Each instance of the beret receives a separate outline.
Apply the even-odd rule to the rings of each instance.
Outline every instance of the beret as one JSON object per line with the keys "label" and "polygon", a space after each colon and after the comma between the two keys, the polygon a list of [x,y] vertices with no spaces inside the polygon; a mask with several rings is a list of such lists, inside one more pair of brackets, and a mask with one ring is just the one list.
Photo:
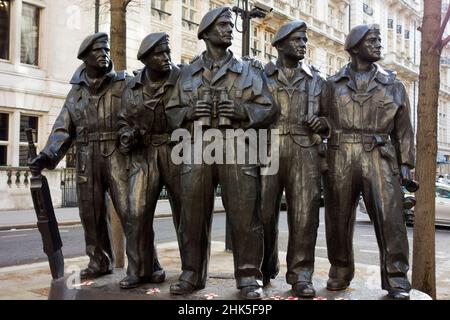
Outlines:
{"label": "beret", "polygon": [[142,41],[139,49],[137,55],[137,59],[140,60],[150,51],[162,40],[168,40],[169,36],[167,33],[163,32],[160,32],[156,33],[151,33],[145,37]]}
{"label": "beret", "polygon": [[348,51],[355,47],[364,37],[369,31],[380,30],[380,28],[378,24],[372,24],[370,25],[358,25],[351,29],[346,39],[344,47],[345,50]]}
{"label": "beret", "polygon": [[231,16],[231,11],[230,7],[218,7],[218,8],[211,10],[207,13],[204,16],[201,21],[199,25],[198,31],[197,33],[198,39],[202,39],[202,33],[208,29],[224,12],[229,12]]}
{"label": "beret", "polygon": [[109,39],[107,34],[102,32],[98,32],[85,38],[81,44],[78,53],[77,58],[81,60],[82,60],[83,57],[94,43],[98,41],[107,42],[108,42],[108,38]]}
{"label": "beret", "polygon": [[290,35],[290,34],[299,29],[307,29],[307,26],[305,22],[301,20],[296,20],[291,22],[290,22],[283,25],[279,28],[274,37],[272,41],[272,46],[276,46],[276,44],[284,39]]}

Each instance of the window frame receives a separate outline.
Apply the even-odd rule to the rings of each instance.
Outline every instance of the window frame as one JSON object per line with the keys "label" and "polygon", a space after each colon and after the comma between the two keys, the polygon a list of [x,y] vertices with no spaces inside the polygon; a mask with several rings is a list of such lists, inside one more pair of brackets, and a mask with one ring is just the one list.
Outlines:
{"label": "window frame", "polygon": [[8,39],[8,46],[7,59],[1,58],[0,59],[1,62],[11,62],[12,54],[13,53],[12,50],[13,38],[12,33],[13,9],[13,1],[11,0],[8,1],[9,5],[9,20]]}
{"label": "window frame", "polygon": [[17,162],[19,167],[24,167],[20,165],[20,147],[24,147],[28,146],[28,142],[26,142],[20,141],[20,136],[21,134],[20,129],[20,125],[21,117],[24,116],[33,117],[37,118],[37,139],[38,140],[34,141],[35,146],[39,146],[39,142],[41,137],[41,125],[42,121],[41,119],[41,115],[33,113],[27,112],[20,112],[19,119],[19,125],[18,140],[17,138],[18,144],[18,151],[17,156],[18,154],[18,160]]}
{"label": "window frame", "polygon": [[11,163],[11,143],[12,127],[12,123],[13,113],[9,111],[1,109],[0,108],[0,113],[8,115],[8,140],[0,140],[0,146],[6,146],[7,151],[6,152],[6,164],[2,165],[3,164],[0,164],[0,168],[2,167],[9,166],[9,163]]}

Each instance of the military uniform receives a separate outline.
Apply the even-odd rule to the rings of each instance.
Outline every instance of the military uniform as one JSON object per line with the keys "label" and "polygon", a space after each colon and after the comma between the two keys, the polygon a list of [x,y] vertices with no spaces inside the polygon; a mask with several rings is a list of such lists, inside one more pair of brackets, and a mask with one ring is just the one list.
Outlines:
{"label": "military uniform", "polygon": [[119,118],[119,125],[120,131],[133,131],[135,142],[131,152],[129,184],[129,214],[126,224],[128,267],[127,273],[142,277],[151,275],[153,262],[156,252],[153,248],[154,237],[153,226],[153,218],[156,206],[162,187],[166,186],[169,196],[175,227],[178,231],[181,207],[179,177],[179,167],[172,162],[170,157],[172,148],[170,144],[170,135],[166,119],[165,108],[179,75],[180,69],[173,64],[169,77],[165,82],[157,84],[151,83],[146,76],[146,68],[142,69],[128,85],[123,96],[123,106]]}
{"label": "military uniform", "polygon": [[300,281],[311,281],[314,268],[314,254],[319,218],[320,196],[320,182],[321,178],[318,145],[323,141],[305,123],[313,115],[318,115],[319,109],[320,92],[325,81],[318,71],[301,62],[289,80],[277,62],[269,62],[265,67],[264,74],[267,80],[268,86],[279,111],[278,119],[272,128],[279,130],[279,164],[280,170],[274,175],[262,175],[262,214],[264,226],[264,259],[262,267],[262,272],[266,279],[275,277],[279,270],[277,238],[278,234],[278,222],[281,197],[285,188],[286,194],[288,215],[289,239],[287,253],[287,270],[286,279],[289,284],[294,284]]}
{"label": "military uniform", "polygon": [[331,264],[330,279],[340,279],[349,284],[354,275],[354,264],[352,240],[356,209],[360,193],[361,193],[374,226],[380,251],[382,287],[388,291],[399,288],[409,291],[410,285],[407,278],[408,265],[408,241],[402,211],[402,200],[399,171],[399,164],[413,168],[415,160],[414,151],[414,134],[411,126],[409,101],[404,85],[396,79],[396,74],[374,63],[367,83],[358,80],[349,64],[328,80],[324,94],[323,115],[327,116],[332,128],[332,133],[328,143],[328,171],[326,177],[325,197],[326,213],[326,234],[329,260]]}
{"label": "military uniform", "polygon": [[[182,164],[181,181],[182,208],[179,231],[182,266],[183,271],[180,280],[188,282],[198,288],[205,286],[209,253],[210,230],[214,201],[214,191],[217,185],[221,185],[223,203],[229,218],[235,268],[235,275],[238,288],[255,285],[260,286],[261,273],[260,268],[262,259],[263,237],[259,206],[259,167],[255,164]],[[186,119],[187,114],[204,95],[205,88],[210,89],[212,97],[217,96],[215,88],[226,87],[229,99],[233,100],[236,108],[241,108],[248,118],[243,121],[231,121],[230,128],[255,128],[268,127],[274,114],[270,97],[262,77],[261,70],[254,68],[250,62],[235,58],[232,53],[228,51],[228,57],[220,66],[215,75],[211,76],[214,62],[208,59],[204,53],[196,60],[182,69],[180,79],[167,106],[167,113],[170,124],[174,128],[184,127],[192,133],[193,122]],[[218,119],[213,117],[211,126],[217,129]],[[225,158],[227,150],[223,150]]]}
{"label": "military uniform", "polygon": [[[109,71],[96,87],[92,87],[86,77],[86,68],[84,64],[78,68],[71,81],[72,88],[67,97],[64,105],[56,120],[48,141],[41,153],[46,155],[49,169],[55,168],[72,144],[76,144],[77,174],[77,190],[81,222],[85,232],[86,252],[90,259],[88,268],[94,274],[100,274],[110,272],[113,267],[113,257],[110,239],[110,218],[107,214],[105,199],[106,191],[110,195],[115,208],[122,220],[127,210],[126,196],[127,192],[127,172],[119,168],[126,168],[126,157],[117,151],[117,118],[121,105],[121,98],[125,85],[127,75],[123,72],[114,72],[111,62]],[[96,34],[84,41],[80,49],[79,57],[91,46],[100,34]]]}

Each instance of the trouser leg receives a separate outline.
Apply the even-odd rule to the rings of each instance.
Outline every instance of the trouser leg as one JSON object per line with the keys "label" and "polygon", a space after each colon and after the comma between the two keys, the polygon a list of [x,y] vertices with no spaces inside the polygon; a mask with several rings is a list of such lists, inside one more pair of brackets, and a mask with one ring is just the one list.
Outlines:
{"label": "trouser leg", "polygon": [[90,153],[92,155],[85,170],[81,170],[77,173],[78,177],[77,190],[78,194],[80,219],[83,226],[86,246],[86,253],[89,258],[88,268],[95,272],[104,273],[112,270],[114,261],[110,239],[111,235],[110,220],[106,208],[106,191],[107,187],[102,178],[101,164],[103,164],[102,159],[97,159],[95,154]]}
{"label": "trouser leg", "polygon": [[261,176],[261,214],[264,231],[264,256],[261,270],[264,276],[268,278],[275,278],[279,271],[278,246],[278,228],[280,205],[283,187],[280,180],[280,173],[273,175],[267,175]]}
{"label": "trouser leg", "polygon": [[182,273],[179,279],[182,281],[186,281],[198,288],[205,286],[207,274],[210,246],[210,234],[213,208],[214,204],[214,186],[212,176],[212,166],[203,164],[192,164],[194,165],[183,164],[181,170],[181,198],[182,206],[180,220],[179,232],[180,253],[182,265]]}
{"label": "trouser leg", "polygon": [[171,157],[171,147],[166,144],[159,147],[159,165],[162,181],[162,182],[167,188],[170,205],[171,207],[173,220],[175,229],[177,233],[177,239],[178,237],[178,230],[180,222],[180,218],[182,205],[181,200],[180,173],[181,165],[176,165],[172,162]]}
{"label": "trouser leg", "polygon": [[151,276],[155,267],[155,258],[156,252],[154,246],[153,218],[157,200],[159,196],[159,173],[157,169],[156,153],[152,150],[142,150],[142,154],[134,153],[131,164],[129,180],[129,188],[128,199],[129,207],[125,230],[127,242],[126,247],[128,259],[128,265],[127,274],[139,276]]}
{"label": "trouser leg", "polygon": [[380,252],[380,263],[382,284],[382,288],[386,290],[397,289],[403,289],[408,291],[412,288],[407,277],[407,273],[409,269],[409,251],[406,226],[404,222],[401,189],[400,182],[398,174],[393,174],[390,160],[381,157],[377,148],[367,155],[373,165],[368,167],[364,177],[363,192],[363,196],[367,210],[374,224],[378,244]]}
{"label": "trouser leg", "polygon": [[329,169],[325,177],[325,212],[326,234],[328,257],[331,266],[329,274],[329,278],[340,279],[348,282],[353,279],[354,273],[353,234],[357,203],[359,194],[356,182],[358,180],[355,174],[351,158],[352,150],[350,145],[343,145],[338,149],[329,148],[328,153],[328,161]]}
{"label": "trouser leg", "polygon": [[222,187],[222,192],[225,194],[227,213],[229,219],[234,261],[237,288],[241,288],[247,286],[262,286],[262,281],[261,265],[263,258],[263,229],[259,205],[260,195],[259,167],[251,165],[239,165],[227,164],[225,165],[218,165],[219,177],[219,182]]}
{"label": "trouser leg", "polygon": [[320,173],[318,153],[316,147],[303,148],[291,142],[291,161],[289,173],[286,177],[286,194],[288,213],[288,218],[289,236],[287,254],[287,272],[286,277],[287,283],[292,284],[304,281],[311,282],[314,266],[315,248],[319,223],[320,193]]}

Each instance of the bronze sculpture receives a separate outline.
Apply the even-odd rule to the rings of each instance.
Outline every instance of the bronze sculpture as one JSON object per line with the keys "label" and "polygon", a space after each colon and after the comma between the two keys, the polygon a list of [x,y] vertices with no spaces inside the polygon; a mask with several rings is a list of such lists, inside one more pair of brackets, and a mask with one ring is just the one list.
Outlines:
{"label": "bronze sculpture", "polygon": [[278,238],[278,223],[281,197],[285,188],[286,192],[288,224],[290,234],[287,251],[287,266],[286,281],[291,284],[294,295],[305,297],[315,297],[315,290],[312,283],[316,239],[319,224],[320,186],[321,175],[318,147],[323,141],[311,127],[322,133],[327,129],[326,120],[318,117],[320,93],[326,81],[319,72],[302,61],[306,53],[307,27],[304,21],[298,20],[282,25],[275,35],[272,44],[278,50],[278,60],[269,62],[266,66],[264,74],[267,79],[268,86],[279,111],[278,119],[271,127],[279,130],[280,170],[274,175],[265,175],[261,176],[262,188],[261,198],[264,229],[264,258],[262,268],[265,284],[269,283],[271,278],[275,278],[279,270],[277,236]]}
{"label": "bronze sculpture", "polygon": [[178,230],[180,212],[181,208],[179,184],[179,167],[172,162],[170,157],[171,153],[170,137],[165,112],[165,107],[176,83],[180,72],[179,68],[171,63],[168,34],[162,32],[149,34],[142,42],[136,58],[146,65],[130,82],[125,89],[122,100],[122,109],[119,116],[119,150],[125,154],[130,154],[130,168],[128,201],[129,209],[124,228],[126,234],[128,263],[127,276],[120,283],[121,288],[133,288],[143,282],[156,282],[156,272],[160,274],[160,281],[164,280],[164,272],[159,265],[154,244],[153,218],[156,206],[162,187],[166,186],[171,206],[175,229]]}
{"label": "bronze sculpture", "polygon": [[84,62],[76,71],[71,81],[72,88],[67,97],[64,105],[56,120],[45,147],[29,164],[32,171],[39,173],[43,168],[54,169],[72,145],[76,145],[77,169],[77,190],[81,222],[85,231],[86,252],[90,260],[87,268],[82,270],[80,274],[81,279],[98,277],[112,272],[114,259],[111,246],[110,235],[110,219],[106,212],[105,193],[109,193],[119,217],[123,219],[127,210],[127,171],[115,169],[126,167],[126,157],[116,151],[117,141],[117,116],[121,105],[121,96],[125,87],[126,73],[122,71],[115,73],[109,53],[108,35],[104,33],[97,33],[88,37],[82,42],[77,57]]}
{"label": "bronze sculpture", "polygon": [[362,194],[368,212],[374,224],[380,253],[380,262],[382,286],[394,299],[408,299],[411,286],[407,277],[409,266],[408,258],[409,254],[406,228],[403,219],[401,185],[411,185],[411,170],[415,165],[414,136],[411,123],[409,102],[406,90],[403,84],[397,80],[394,72],[385,70],[375,62],[381,59],[381,41],[379,27],[375,25],[361,25],[353,28],[346,39],[345,48],[351,56],[351,62],[329,79],[323,93],[322,115],[327,116],[332,128],[331,136],[328,140],[327,156],[329,169],[326,175],[325,195],[326,217],[326,234],[329,260],[331,264],[327,286],[328,290],[342,290],[348,287],[354,275],[354,263],[352,243],[354,221],[359,194]]}
{"label": "bronze sculpture", "polygon": [[[231,236],[234,257],[236,282],[243,298],[250,299],[259,299],[262,295],[262,275],[260,270],[263,246],[263,233],[258,202],[259,194],[259,169],[257,164],[192,164],[182,163],[181,186],[182,207],[179,230],[182,271],[179,281],[170,287],[171,294],[187,294],[204,287],[206,282],[209,254],[210,229],[214,202],[214,189],[221,184],[223,203],[230,221]],[[272,120],[274,113],[270,96],[262,79],[262,71],[253,67],[251,62],[237,59],[228,48],[232,43],[233,26],[230,8],[222,7],[210,11],[203,17],[198,30],[198,38],[205,41],[207,49],[204,53],[189,65],[182,69],[179,81],[166,109],[171,128],[186,128],[191,131],[195,121],[200,121],[203,126],[223,129],[228,128],[267,128]],[[219,88],[226,88],[226,93]]]}

